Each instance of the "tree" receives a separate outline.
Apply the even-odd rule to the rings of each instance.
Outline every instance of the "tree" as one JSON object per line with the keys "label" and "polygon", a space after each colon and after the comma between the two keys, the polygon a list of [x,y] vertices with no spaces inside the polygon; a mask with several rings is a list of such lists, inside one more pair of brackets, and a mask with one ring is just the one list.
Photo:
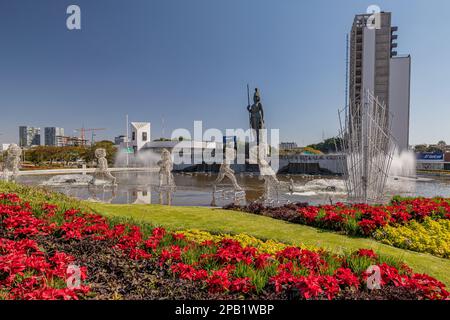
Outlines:
{"label": "tree", "polygon": [[342,139],[338,137],[335,137],[324,140],[324,141],[317,144],[313,144],[306,146],[309,148],[315,149],[320,151],[326,154],[326,153],[330,153],[342,151]]}
{"label": "tree", "polygon": [[106,158],[107,158],[109,164],[114,164],[115,159],[117,152],[117,148],[112,141],[104,140],[103,141],[97,142],[93,145],[86,149],[85,153],[82,156],[82,157],[86,163],[90,163],[96,161],[95,152],[95,150],[99,148],[103,148],[105,149],[107,154]]}
{"label": "tree", "polygon": [[414,147],[414,152],[418,153],[422,153],[427,152],[428,146],[425,144],[419,144]]}

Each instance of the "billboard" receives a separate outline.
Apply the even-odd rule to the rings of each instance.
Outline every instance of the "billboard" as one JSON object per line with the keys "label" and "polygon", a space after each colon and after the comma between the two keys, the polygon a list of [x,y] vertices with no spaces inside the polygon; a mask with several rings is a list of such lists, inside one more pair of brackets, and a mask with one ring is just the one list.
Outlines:
{"label": "billboard", "polygon": [[444,154],[442,153],[417,153],[416,155],[416,159],[420,161],[439,161],[443,162],[444,160]]}

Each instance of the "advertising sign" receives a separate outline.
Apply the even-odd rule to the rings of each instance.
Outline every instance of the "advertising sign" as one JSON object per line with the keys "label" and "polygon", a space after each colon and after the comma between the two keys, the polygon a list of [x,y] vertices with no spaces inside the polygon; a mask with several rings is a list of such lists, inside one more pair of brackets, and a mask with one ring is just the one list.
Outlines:
{"label": "advertising sign", "polygon": [[444,154],[442,153],[417,153],[417,160],[426,161],[444,161]]}

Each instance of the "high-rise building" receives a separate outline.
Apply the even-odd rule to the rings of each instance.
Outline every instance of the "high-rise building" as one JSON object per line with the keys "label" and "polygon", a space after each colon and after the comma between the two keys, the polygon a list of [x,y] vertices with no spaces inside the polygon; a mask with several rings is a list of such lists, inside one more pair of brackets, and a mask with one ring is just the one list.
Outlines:
{"label": "high-rise building", "polygon": [[27,126],[20,126],[19,129],[19,145],[22,147],[26,147],[37,146],[41,145],[41,136],[40,132],[41,132],[40,128],[31,127]]}
{"label": "high-rise building", "polygon": [[126,136],[124,135],[118,135],[120,136],[116,136],[114,139],[114,141],[115,145],[119,145],[123,144],[126,140]]}
{"label": "high-rise building", "polygon": [[410,56],[403,57],[397,57],[396,32],[398,28],[391,25],[391,12],[382,12],[378,14],[360,14],[355,16],[350,34],[349,99],[350,112],[355,115],[360,114],[363,102],[364,93],[368,90],[376,97],[381,104],[385,104],[391,116],[389,124],[396,144],[399,150],[408,149],[409,139],[410,79],[410,67],[411,61]]}
{"label": "high-rise building", "polygon": [[294,149],[298,147],[297,144],[298,143],[292,142],[282,142],[279,144],[279,148],[283,150],[290,150]]}
{"label": "high-rise building", "polygon": [[44,131],[45,137],[45,145],[50,146],[63,146],[63,141],[62,137],[64,137],[64,128],[54,127],[46,127]]}

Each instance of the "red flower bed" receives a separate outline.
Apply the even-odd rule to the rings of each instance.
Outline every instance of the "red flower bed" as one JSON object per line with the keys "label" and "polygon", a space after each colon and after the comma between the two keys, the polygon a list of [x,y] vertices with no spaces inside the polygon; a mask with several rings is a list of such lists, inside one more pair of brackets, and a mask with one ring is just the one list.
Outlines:
{"label": "red flower bed", "polygon": [[[8,299],[70,299],[87,298],[87,293],[96,294],[89,287],[89,274],[96,271],[80,267],[82,284],[72,290],[67,286],[69,265],[77,262],[75,258],[62,252],[47,253],[40,250],[37,242],[40,237],[52,237],[68,242],[87,240],[97,242],[113,243],[113,249],[123,254],[123,259],[151,262],[154,266],[176,278],[195,283],[211,293],[235,293],[256,297],[262,292],[271,292],[280,298],[287,296],[303,299],[329,299],[344,298],[348,293],[367,292],[366,279],[371,276],[365,271],[367,266],[378,266],[381,275],[380,288],[401,288],[413,294],[416,299],[446,299],[449,295],[442,283],[426,275],[416,274],[408,267],[390,265],[381,262],[373,251],[362,249],[349,256],[337,256],[324,251],[315,252],[290,246],[273,255],[258,252],[256,248],[243,246],[235,240],[225,239],[217,243],[206,241],[200,244],[185,240],[183,235],[173,234],[161,228],[144,231],[137,226],[128,224],[111,225],[106,219],[98,215],[69,210],[59,215],[55,206],[44,205],[38,214],[33,213],[30,207],[16,196],[0,194],[0,297]],[[330,206],[325,216],[330,223],[336,221],[336,215]]]}
{"label": "red flower bed", "polygon": [[251,213],[269,216],[273,218],[284,220],[291,222],[344,232],[351,235],[360,235],[369,236],[376,230],[390,224],[398,224],[405,223],[411,220],[421,221],[426,217],[430,217],[434,219],[450,219],[450,205],[447,199],[439,198],[428,199],[426,198],[418,198],[414,199],[394,199],[390,205],[371,205],[363,204],[347,205],[340,203],[333,205],[309,206],[304,203],[286,205],[278,208],[265,207],[258,204],[252,204],[244,207],[231,205],[225,208],[230,209],[239,210]]}

